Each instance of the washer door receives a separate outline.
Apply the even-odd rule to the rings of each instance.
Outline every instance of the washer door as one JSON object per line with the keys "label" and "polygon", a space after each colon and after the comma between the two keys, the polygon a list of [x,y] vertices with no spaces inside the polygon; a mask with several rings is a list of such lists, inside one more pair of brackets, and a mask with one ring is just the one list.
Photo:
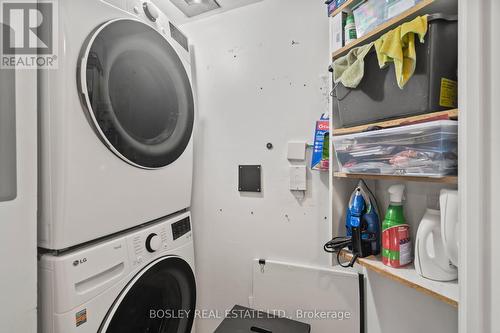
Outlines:
{"label": "washer door", "polygon": [[156,333],[190,333],[193,325],[196,297],[196,287],[194,275],[188,263],[177,257],[163,257],[152,263],[135,277],[123,291],[110,310],[100,328],[99,333],[137,333],[141,332]]}
{"label": "washer door", "polygon": [[191,85],[185,69],[175,50],[161,34],[146,24],[132,19],[118,19],[106,23],[97,28],[87,40],[82,49],[77,79],[83,104],[91,123],[103,142],[118,156],[132,165],[148,169],[161,168],[175,161],[183,153],[191,138],[194,118],[194,105]]}

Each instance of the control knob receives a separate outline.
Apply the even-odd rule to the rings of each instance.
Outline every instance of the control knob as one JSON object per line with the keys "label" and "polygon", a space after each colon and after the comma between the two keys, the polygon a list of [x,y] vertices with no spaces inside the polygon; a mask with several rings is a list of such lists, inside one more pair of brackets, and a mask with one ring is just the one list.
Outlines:
{"label": "control knob", "polygon": [[155,22],[158,18],[160,14],[160,12],[157,6],[152,3],[148,2],[144,2],[143,5],[143,9],[145,14],[150,21]]}
{"label": "control knob", "polygon": [[161,240],[159,236],[155,233],[151,233],[153,234],[148,235],[147,240],[146,238],[145,246],[148,252],[152,253],[156,251],[160,248],[161,244]]}

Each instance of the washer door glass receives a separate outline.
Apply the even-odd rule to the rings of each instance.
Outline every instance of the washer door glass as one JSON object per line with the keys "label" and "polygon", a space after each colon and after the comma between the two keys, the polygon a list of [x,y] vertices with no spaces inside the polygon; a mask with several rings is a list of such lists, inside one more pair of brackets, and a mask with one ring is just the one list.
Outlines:
{"label": "washer door glass", "polygon": [[121,19],[108,22],[97,28],[87,41],[82,50],[78,81],[84,105],[88,113],[88,118],[103,142],[118,156],[133,165],[145,168],[161,168],[175,161],[184,151],[189,143],[193,127],[194,115],[194,106],[192,90],[186,70],[175,50],[161,34],[149,26],[141,22],[129,19]]}
{"label": "washer door glass", "polygon": [[141,332],[156,333],[190,333],[193,324],[196,296],[196,287],[194,275],[189,265],[182,259],[175,257],[166,257],[161,259],[148,268],[143,274],[139,274],[122,293],[108,314],[99,332],[114,333],[137,333]]}

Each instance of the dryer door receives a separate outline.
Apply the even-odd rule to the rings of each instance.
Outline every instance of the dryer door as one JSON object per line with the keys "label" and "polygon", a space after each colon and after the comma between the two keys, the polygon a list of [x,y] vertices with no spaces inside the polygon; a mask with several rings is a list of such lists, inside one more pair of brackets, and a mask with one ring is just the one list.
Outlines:
{"label": "dryer door", "polygon": [[194,316],[196,296],[196,287],[194,275],[188,263],[180,258],[171,256],[161,258],[149,265],[134,278],[122,292],[107,315],[98,333],[135,333],[139,332],[160,333],[190,333],[192,328]]}
{"label": "dryer door", "polygon": [[183,153],[191,138],[194,118],[194,102],[190,81],[184,65],[176,52],[165,37],[145,23],[130,19],[118,19],[103,24],[90,35],[82,49],[78,71],[78,82],[81,98],[89,120],[99,137],[114,153],[125,161],[135,166],[150,169],[161,168],[175,161]]}

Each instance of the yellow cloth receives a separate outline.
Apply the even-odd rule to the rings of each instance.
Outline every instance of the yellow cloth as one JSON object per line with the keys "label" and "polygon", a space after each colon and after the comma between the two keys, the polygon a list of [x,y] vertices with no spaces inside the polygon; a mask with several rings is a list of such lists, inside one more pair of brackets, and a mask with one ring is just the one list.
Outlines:
{"label": "yellow cloth", "polygon": [[384,68],[390,62],[394,62],[395,72],[398,86],[402,89],[413,74],[415,69],[416,63],[415,38],[416,33],[423,44],[424,38],[427,32],[427,15],[417,17],[413,20],[403,24],[385,34],[375,41],[375,47],[380,68]]}

